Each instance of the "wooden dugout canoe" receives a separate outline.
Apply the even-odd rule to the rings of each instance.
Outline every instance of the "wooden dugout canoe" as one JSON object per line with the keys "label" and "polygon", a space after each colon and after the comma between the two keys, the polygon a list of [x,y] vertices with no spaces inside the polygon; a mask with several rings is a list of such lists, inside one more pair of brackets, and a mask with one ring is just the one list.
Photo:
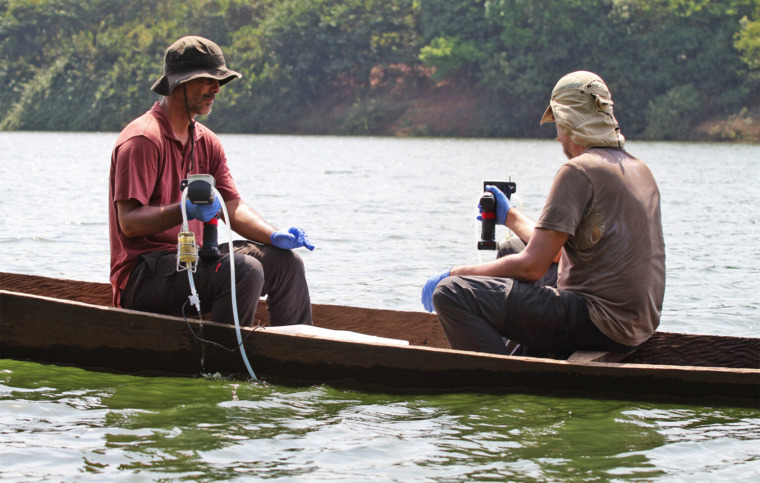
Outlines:
{"label": "wooden dugout canoe", "polygon": [[[434,314],[314,304],[312,317],[317,327],[331,330],[310,334],[278,332],[276,328],[242,328],[246,352],[255,373],[261,379],[279,383],[309,384],[322,383],[368,390],[413,393],[476,391],[494,393],[522,392],[602,398],[690,401],[704,404],[721,403],[760,408],[760,339],[658,332],[637,350],[627,355],[581,353],[564,360],[497,355],[451,350]],[[0,272],[0,358],[73,366],[94,370],[131,374],[194,376],[212,374],[245,379],[249,376],[238,349],[234,326],[110,307],[111,285]],[[267,318],[264,301],[260,302],[256,321],[265,326]],[[194,333],[225,347],[200,342]],[[362,334],[378,337],[365,340],[349,340]]]}

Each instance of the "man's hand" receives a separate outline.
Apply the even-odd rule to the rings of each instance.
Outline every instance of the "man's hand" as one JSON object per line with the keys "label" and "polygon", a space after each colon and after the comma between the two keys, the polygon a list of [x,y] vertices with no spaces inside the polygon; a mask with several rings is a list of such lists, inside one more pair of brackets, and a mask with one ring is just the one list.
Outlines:
{"label": "man's hand", "polygon": [[188,220],[200,220],[204,222],[207,222],[214,218],[221,208],[221,203],[218,197],[214,197],[213,203],[209,204],[194,204],[188,198],[186,201],[186,211]]}
{"label": "man's hand", "polygon": [[504,193],[495,186],[491,185],[487,185],[485,189],[493,194],[496,202],[496,221],[498,224],[505,225],[508,211],[515,206]]}
{"label": "man's hand", "polygon": [[278,248],[285,249],[292,249],[302,247],[304,247],[312,251],[316,248],[310,242],[308,237],[302,228],[292,227],[287,230],[289,231],[278,230],[273,233],[270,238],[272,245]]}
{"label": "man's hand", "polygon": [[424,307],[428,312],[434,312],[434,307],[432,301],[432,296],[435,289],[440,281],[446,278],[450,275],[450,269],[449,269],[441,273],[433,276],[429,278],[422,290],[422,295],[421,300]]}

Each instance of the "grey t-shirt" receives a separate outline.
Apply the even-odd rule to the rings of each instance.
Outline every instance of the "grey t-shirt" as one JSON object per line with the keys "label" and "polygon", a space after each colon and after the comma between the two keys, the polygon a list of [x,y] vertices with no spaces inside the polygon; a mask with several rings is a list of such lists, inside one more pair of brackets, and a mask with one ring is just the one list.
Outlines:
{"label": "grey t-shirt", "polygon": [[586,299],[591,320],[603,333],[616,342],[627,345],[637,345],[647,340],[659,325],[665,286],[665,255],[661,219],[659,190],[651,172],[645,164],[622,149],[606,148],[592,148],[563,165],[556,175],[547,200],[536,226],[570,234],[564,247],[559,267],[558,288],[578,293]]}

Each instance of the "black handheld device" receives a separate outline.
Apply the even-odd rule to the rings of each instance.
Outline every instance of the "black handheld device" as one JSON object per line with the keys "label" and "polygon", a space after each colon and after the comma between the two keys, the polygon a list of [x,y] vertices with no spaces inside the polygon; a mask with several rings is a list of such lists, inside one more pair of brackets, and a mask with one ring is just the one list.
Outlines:
{"label": "black handheld device", "polygon": [[[207,261],[214,261],[220,258],[221,254],[218,245],[218,227],[219,213],[209,221],[204,223],[203,239],[203,243],[198,252],[200,258]],[[214,202],[215,196],[212,184],[205,179],[192,179],[188,180],[182,180],[181,189],[184,190],[187,186],[187,197],[193,204],[210,204]]]}
{"label": "black handheld device", "polygon": [[481,237],[477,244],[478,250],[497,250],[497,245],[495,238],[496,210],[496,201],[493,193],[485,190],[486,186],[491,185],[495,186],[510,199],[512,193],[516,192],[516,183],[509,181],[485,181],[483,184],[483,193],[480,198],[481,220]]}

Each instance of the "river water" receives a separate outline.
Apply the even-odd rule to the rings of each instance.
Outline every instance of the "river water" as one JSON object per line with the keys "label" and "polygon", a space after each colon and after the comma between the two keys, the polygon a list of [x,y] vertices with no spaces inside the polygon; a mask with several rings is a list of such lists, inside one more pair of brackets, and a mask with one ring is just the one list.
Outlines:
{"label": "river water", "polygon": [[[328,386],[290,387],[215,379],[149,378],[114,375],[0,359],[0,479],[11,481],[223,480],[434,481],[700,480],[751,481],[760,473],[760,409],[529,396],[471,394],[404,396],[339,390]],[[523,210],[534,217],[539,213],[554,173],[565,158],[555,141],[221,135],[242,197],[276,226],[302,225],[317,248],[314,252],[302,251],[314,303],[422,311],[419,293],[427,277],[457,263],[477,262],[494,256],[475,249],[479,231],[476,207],[483,179],[515,180]],[[628,142],[627,148],[649,164],[660,184],[667,255],[667,285],[661,331],[760,337],[760,145]],[[116,133],[0,133],[0,173],[4,195],[0,200],[0,271],[104,282],[108,280],[107,192],[109,156]]]}

